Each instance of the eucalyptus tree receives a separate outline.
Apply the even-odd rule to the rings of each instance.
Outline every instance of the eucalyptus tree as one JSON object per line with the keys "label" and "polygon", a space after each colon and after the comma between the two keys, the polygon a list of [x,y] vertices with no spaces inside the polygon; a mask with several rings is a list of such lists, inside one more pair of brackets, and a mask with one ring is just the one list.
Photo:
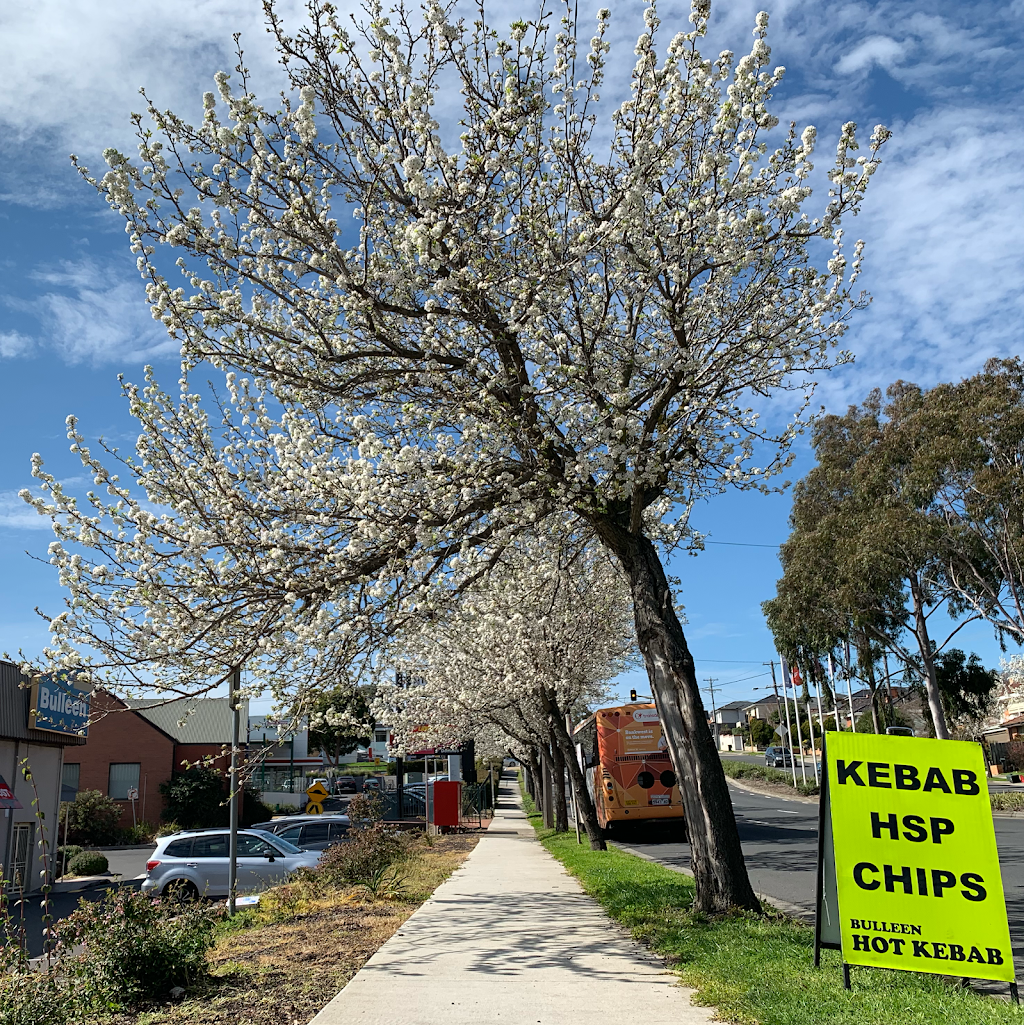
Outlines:
{"label": "eucalyptus tree", "polygon": [[982,372],[954,384],[941,384],[925,393],[914,413],[920,435],[925,439],[919,458],[926,472],[932,473],[936,482],[934,503],[936,514],[956,541],[945,563],[945,584],[963,605],[989,621],[1001,635],[1020,645],[1024,644],[1024,362],[1019,358],[989,361]]}
{"label": "eucalyptus tree", "polygon": [[597,814],[566,723],[585,717],[593,704],[605,697],[608,683],[625,668],[634,647],[632,608],[624,575],[599,546],[567,547],[548,536],[526,542],[478,585],[465,591],[448,610],[431,615],[418,630],[407,630],[396,642],[392,655],[404,673],[422,682],[409,688],[398,682],[378,688],[378,712],[411,750],[432,741],[446,746],[489,726],[501,732],[517,748],[532,748],[553,774],[558,824],[567,829],[562,782],[567,774],[593,849],[605,849]]}
{"label": "eucalyptus tree", "polygon": [[[746,874],[725,778],[707,725],[691,657],[664,570],[662,552],[685,537],[692,503],[730,487],[761,488],[784,467],[808,395],[766,429],[755,407],[847,357],[832,351],[864,297],[854,291],[863,245],[844,248],[842,220],[858,211],[888,132],[880,126],[860,158],[854,123],[841,128],[826,201],[808,213],[816,129],[780,129],[768,105],[785,69],[770,69],[766,13],[757,16],[750,52],[708,59],[699,50],[711,10],[707,0],[694,0],[689,28],[663,43],[656,6],[646,9],[625,100],[609,109],[600,97],[609,71],[608,10],[602,9],[588,45],[572,4],[558,17],[545,6],[501,35],[481,17],[470,25],[433,0],[419,13],[370,1],[365,22],[345,25],[332,5],[314,0],[302,30],[288,34],[271,0],[266,15],[293,90],[276,110],[259,103],[240,55],[235,78],[221,72],[197,126],[151,103],[138,125],[139,159],[108,150],[109,172],[92,181],[124,219],[154,313],[181,343],[186,370],[204,361],[265,381],[291,417],[306,418],[351,459],[367,487],[355,500],[371,545],[385,537],[418,572],[460,576],[469,560],[488,566],[511,535],[565,514],[585,522],[621,563],[631,588],[638,639],[683,792],[700,910],[759,907]],[[180,280],[164,275],[164,246],[178,248]],[[366,574],[381,600],[391,592],[382,567]]]}
{"label": "eucalyptus tree", "polygon": [[[816,423],[812,438],[818,463],[797,486],[791,520],[793,532],[781,551],[784,570],[777,597],[764,606],[775,635],[791,645],[803,638],[824,639],[829,646],[846,634],[858,641],[859,663],[872,667],[871,641],[896,654],[908,670],[921,676],[936,737],[948,739],[940,654],[963,626],[986,615],[1003,631],[1013,634],[1014,586],[1003,583],[1003,566],[1012,556],[1015,515],[1012,504],[1000,504],[1020,484],[1012,482],[1013,438],[1024,419],[1013,420],[1004,382],[994,389],[973,379],[960,386],[943,386],[927,393],[911,383],[897,382],[889,387],[885,403],[879,390],[873,391],[862,406],[851,406],[845,416],[827,416]],[[944,639],[934,638],[928,621],[942,607],[958,622]],[[976,393],[980,391],[989,399],[987,421]],[[991,401],[993,390],[1002,394],[1000,402]],[[1003,461],[998,470],[989,469],[1000,457]]]}

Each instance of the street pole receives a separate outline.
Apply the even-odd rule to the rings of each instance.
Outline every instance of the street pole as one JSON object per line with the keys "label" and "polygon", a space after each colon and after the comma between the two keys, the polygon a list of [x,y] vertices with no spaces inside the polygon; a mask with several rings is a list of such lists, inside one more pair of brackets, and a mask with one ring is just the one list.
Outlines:
{"label": "street pole", "polygon": [[830,687],[832,694],[837,733],[841,731],[841,726],[838,707],[838,700],[835,682],[834,666],[831,652],[829,652],[827,661]]}
{"label": "street pole", "polygon": [[239,694],[240,690],[240,667],[236,667],[232,673],[230,687],[229,706],[232,711],[232,742],[230,763],[229,874],[229,893],[228,910],[229,916],[234,916],[236,909],[237,881],[238,797],[238,762],[240,723]]}
{"label": "street pole", "polygon": [[805,785],[807,781],[801,728],[798,699],[796,692],[796,685],[792,678],[792,673],[784,658],[780,656],[784,691],[787,687],[787,681],[793,691],[794,699],[794,710],[800,754],[801,766],[801,776]]}
{"label": "street pole", "polygon": [[[792,742],[792,734],[788,703],[788,698],[783,701],[785,710],[786,728],[786,736],[788,747],[791,757],[791,768],[793,779],[793,785],[796,786],[795,758]],[[777,700],[779,700],[779,696],[774,665],[774,660],[767,664],[770,666],[774,692]],[[785,679],[784,682],[784,692],[785,690]]]}
{"label": "street pole", "polygon": [[711,697],[713,717],[713,731],[716,749],[719,750],[719,736],[717,718],[717,713],[714,696],[714,688],[713,684],[717,682],[717,678],[705,678],[705,682],[708,683]]}
{"label": "street pole", "polygon": [[[821,698],[821,685],[815,674],[813,680],[814,684],[818,710],[820,733],[823,743],[824,739],[825,729]],[[820,672],[820,662],[817,662],[818,671]]]}

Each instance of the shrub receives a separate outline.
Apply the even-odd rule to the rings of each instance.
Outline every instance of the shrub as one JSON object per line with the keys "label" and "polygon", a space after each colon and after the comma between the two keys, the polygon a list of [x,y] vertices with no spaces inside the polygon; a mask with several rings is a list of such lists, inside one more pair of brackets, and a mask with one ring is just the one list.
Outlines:
{"label": "shrub", "polygon": [[147,843],[153,839],[155,834],[154,827],[149,823],[144,821],[128,827],[120,831],[119,842],[126,845],[134,845]]}
{"label": "shrub", "polygon": [[69,863],[79,854],[83,851],[83,847],[73,844],[68,844],[57,848],[57,859],[58,865],[62,865],[66,862]]}
{"label": "shrub", "polygon": [[227,825],[229,820],[229,809],[227,803],[227,790],[223,775],[214,769],[199,766],[195,766],[173,774],[171,778],[161,783],[159,789],[165,800],[165,808],[161,817],[166,821],[175,821],[183,828],[201,828]]}
{"label": "shrub", "polygon": [[66,874],[72,876],[85,876],[102,874],[108,871],[108,860],[103,854],[93,851],[83,851],[69,860],[67,867]]}
{"label": "shrub", "polygon": [[191,986],[207,973],[206,953],[213,946],[216,917],[209,909],[156,899],[125,887],[109,891],[100,902],[80,901],[78,908],[58,925],[58,937],[63,948],[85,945],[82,955],[65,963],[68,971],[81,984],[76,987],[94,1007],[131,1007],[147,1000],[167,1001],[171,988]]}
{"label": "shrub", "polygon": [[380,794],[371,791],[358,794],[351,798],[347,811],[350,820],[354,825],[361,824],[367,824],[379,821],[383,815],[383,799]]}
{"label": "shrub", "polygon": [[263,802],[261,792],[257,789],[246,784],[243,788],[243,798],[240,819],[240,825],[246,827],[255,823],[271,819],[276,810]]}
{"label": "shrub", "polygon": [[175,821],[168,821],[160,824],[155,831],[155,837],[158,838],[175,834],[182,831],[182,827]]}
{"label": "shrub", "polygon": [[0,1007],[4,1016],[2,1020],[5,1025],[67,1025],[81,1020],[76,1012],[79,1001],[67,977],[52,970],[34,970],[28,967],[20,967],[0,977]]}
{"label": "shrub", "polygon": [[[725,774],[733,778],[759,779],[768,782],[779,783],[793,787],[792,770],[783,771],[754,764],[723,759],[722,764]],[[798,781],[795,789],[799,792],[808,796],[813,796],[819,794],[819,786],[813,782],[813,770],[811,770],[808,783],[804,784],[802,780]]]}
{"label": "shrub", "polygon": [[88,846],[106,846],[117,842],[120,831],[118,825],[122,810],[120,805],[115,801],[94,790],[85,790],[78,793],[75,801],[63,803],[60,809],[60,822],[67,820],[67,840],[77,845]]}
{"label": "shrub", "polygon": [[1024,794],[1017,792],[990,792],[990,801],[993,810],[1004,811],[1017,811],[1024,810]]}
{"label": "shrub", "polygon": [[367,826],[351,830],[346,840],[327,848],[315,872],[323,881],[331,885],[367,884],[383,869],[405,858],[407,845],[401,834],[379,822]]}

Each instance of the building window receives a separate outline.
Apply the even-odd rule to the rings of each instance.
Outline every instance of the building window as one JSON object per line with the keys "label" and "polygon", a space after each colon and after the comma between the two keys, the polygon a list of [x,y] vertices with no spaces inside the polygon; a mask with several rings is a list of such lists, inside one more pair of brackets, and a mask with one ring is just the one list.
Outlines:
{"label": "building window", "polygon": [[30,823],[14,823],[13,855],[13,882],[15,890],[26,889],[31,889],[29,876],[34,824]]}
{"label": "building window", "polygon": [[386,743],[388,738],[387,731],[385,730],[376,730],[374,736],[374,743]]}
{"label": "building window", "polygon": [[79,763],[64,763],[62,770],[62,786],[76,791],[79,789],[80,771],[81,767]]}
{"label": "building window", "polygon": [[108,797],[117,800],[127,800],[129,788],[138,788],[140,776],[140,763],[110,763],[109,772]]}

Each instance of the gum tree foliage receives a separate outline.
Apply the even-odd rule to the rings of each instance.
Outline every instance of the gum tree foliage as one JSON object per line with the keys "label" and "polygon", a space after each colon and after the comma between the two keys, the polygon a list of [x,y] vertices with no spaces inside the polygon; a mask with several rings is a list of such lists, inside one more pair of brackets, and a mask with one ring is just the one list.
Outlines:
{"label": "gum tree foliage", "polygon": [[[816,129],[780,129],[768,106],[785,69],[770,69],[766,13],[758,14],[750,53],[706,58],[700,50],[711,7],[695,0],[688,30],[664,39],[656,7],[646,9],[625,100],[615,107],[600,100],[609,60],[607,9],[586,32],[569,5],[560,16],[545,7],[504,34],[429,0],[421,12],[369,3],[364,21],[344,22],[331,5],[313,0],[303,29],[289,36],[269,0],[265,11],[293,90],[274,109],[258,102],[240,56],[235,78],[221,72],[197,126],[151,104],[138,122],[139,159],[107,150],[108,173],[92,181],[124,219],[154,312],[181,344],[186,374],[202,362],[247,375],[237,387],[268,388],[292,431],[345,474],[342,484],[346,540],[319,557],[342,562],[338,575],[373,608],[428,605],[432,591],[472,581],[520,533],[567,514],[585,523],[620,562],[629,580],[639,643],[685,797],[700,910],[759,907],[745,871],[725,779],[709,732],[689,651],[662,564],[662,553],[683,538],[692,503],[729,487],[760,488],[784,466],[806,402],[808,375],[847,358],[833,352],[851,313],[867,300],[853,291],[863,244],[845,254],[841,222],[858,210],[888,131],[877,128],[867,155],[858,157],[855,124],[842,126],[825,200],[808,212]],[[242,527],[284,572],[288,509]],[[791,421],[767,430],[754,409],[787,388],[797,390]],[[76,596],[89,591],[91,569],[60,550],[53,556]],[[305,600],[304,573],[279,584],[286,621]],[[289,445],[279,473],[295,484],[307,470],[307,451]],[[78,606],[57,637],[87,636],[88,607]],[[179,251],[178,275],[163,274],[165,246]],[[313,499],[318,530],[334,527],[324,503]],[[262,585],[260,558],[239,560]],[[358,630],[360,607],[343,619]],[[235,520],[232,495],[219,504]],[[312,609],[334,607],[313,593]]]}
{"label": "gum tree foliage", "polygon": [[605,849],[602,834],[566,721],[577,722],[605,697],[608,683],[625,668],[634,644],[632,611],[626,579],[600,547],[552,548],[550,540],[525,544],[455,604],[400,640],[393,657],[408,670],[403,674],[423,681],[416,687],[379,687],[377,717],[389,722],[408,749],[449,745],[491,729],[499,734],[496,748],[533,747],[552,773],[560,828],[568,829],[561,780],[568,776],[593,849]]}
{"label": "gum tree foliage", "polygon": [[1015,358],[989,361],[982,372],[955,384],[940,384],[922,395],[916,414],[920,432],[928,441],[921,454],[936,479],[935,510],[957,542],[945,566],[945,583],[963,605],[990,622],[1002,636],[1007,636],[1017,644],[1024,644],[1024,362]]}
{"label": "gum tree foliage", "polygon": [[[819,421],[812,436],[818,463],[797,488],[791,523],[794,530],[781,553],[785,573],[775,599],[764,604],[769,623],[783,650],[832,651],[844,638],[852,637],[873,682],[871,640],[896,654],[908,671],[923,680],[935,735],[948,737],[946,715],[968,722],[982,715],[975,690],[987,686],[981,666],[953,668],[958,651],[941,654],[957,629],[974,620],[986,618],[1001,635],[1024,639],[1020,546],[1024,516],[1024,373],[1019,360],[990,361],[984,372],[956,384],[943,384],[927,391],[900,381],[887,390],[887,401],[875,390],[863,405]],[[959,624],[943,641],[930,636],[929,618],[943,606]],[[905,632],[911,634],[912,648],[902,642]]]}

